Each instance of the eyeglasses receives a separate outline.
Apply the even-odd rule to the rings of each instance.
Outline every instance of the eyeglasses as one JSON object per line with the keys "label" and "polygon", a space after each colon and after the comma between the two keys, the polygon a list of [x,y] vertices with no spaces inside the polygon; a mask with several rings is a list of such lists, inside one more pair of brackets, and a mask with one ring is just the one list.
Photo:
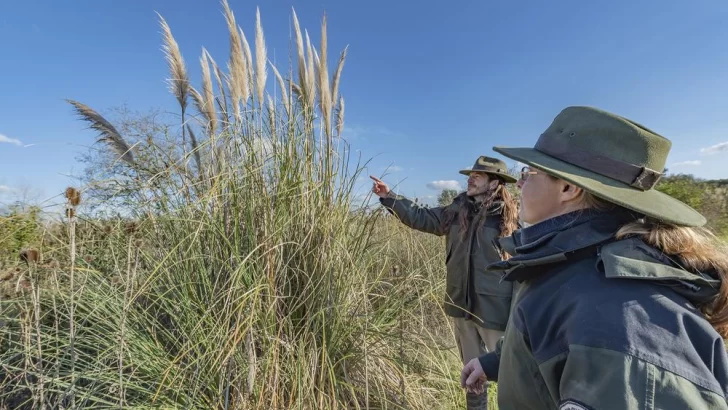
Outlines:
{"label": "eyeglasses", "polygon": [[520,175],[520,177],[522,181],[526,181],[530,175],[534,175],[539,173],[538,172],[531,170],[528,166],[524,166],[521,170]]}

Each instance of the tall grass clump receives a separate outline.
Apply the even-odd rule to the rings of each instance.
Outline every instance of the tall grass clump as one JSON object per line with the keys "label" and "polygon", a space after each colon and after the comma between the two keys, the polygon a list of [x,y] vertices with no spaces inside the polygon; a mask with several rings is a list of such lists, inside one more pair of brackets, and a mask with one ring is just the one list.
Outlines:
{"label": "tall grass clump", "polygon": [[446,408],[458,405],[457,366],[450,366],[454,351],[442,343],[451,339],[436,302],[441,296],[442,263],[410,236],[389,237],[400,226],[390,217],[354,209],[354,185],[362,166],[351,162],[343,136],[344,100],[339,93],[346,48],[329,74],[325,17],[318,49],[293,14],[294,62],[286,77],[269,62],[261,19],[257,12],[252,48],[226,1],[222,1],[229,34],[230,54],[224,69],[204,48],[200,59],[202,78],[197,89],[187,75],[187,66],[168,24],[161,18],[164,51],[170,70],[169,87],[180,108],[179,123],[162,136],[129,138],[89,106],[69,100],[76,113],[99,134],[99,141],[114,162],[114,179],[91,183],[116,185],[126,198],[123,212],[116,218],[79,223],[78,203],[71,204],[62,229],[47,233],[40,251],[54,262],[42,261],[42,270],[31,274],[27,293],[21,290],[2,302],[4,320],[0,325],[0,402],[28,408],[114,408],[141,407],[225,409]]}

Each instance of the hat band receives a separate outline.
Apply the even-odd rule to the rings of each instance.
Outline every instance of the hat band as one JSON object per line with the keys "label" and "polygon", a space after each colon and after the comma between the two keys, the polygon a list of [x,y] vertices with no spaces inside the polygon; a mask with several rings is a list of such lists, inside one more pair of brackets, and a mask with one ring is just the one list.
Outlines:
{"label": "hat band", "polygon": [[561,140],[542,134],[533,148],[556,159],[557,159],[613,179],[624,183],[643,191],[652,189],[660,179],[663,174],[649,168],[632,164],[604,156],[578,148]]}
{"label": "hat band", "polygon": [[472,172],[496,173],[505,173],[504,169],[493,166],[489,166],[480,164],[476,164],[469,170]]}

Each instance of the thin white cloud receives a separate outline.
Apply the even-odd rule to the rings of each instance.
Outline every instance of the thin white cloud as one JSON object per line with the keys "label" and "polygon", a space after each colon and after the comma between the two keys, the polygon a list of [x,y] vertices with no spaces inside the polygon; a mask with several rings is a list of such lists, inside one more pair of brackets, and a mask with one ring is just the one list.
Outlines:
{"label": "thin white cloud", "polygon": [[385,169],[386,171],[393,172],[400,172],[404,170],[404,168],[399,166],[393,165],[392,166],[384,167],[382,168]]}
{"label": "thin white cloud", "polygon": [[459,182],[455,180],[436,180],[438,181],[433,181],[427,184],[426,186],[431,189],[441,191],[446,189],[459,191],[462,190]]}
{"label": "thin white cloud", "polygon": [[19,146],[23,146],[23,144],[20,140],[16,139],[10,138],[2,134],[0,134],[0,143],[7,143]]}
{"label": "thin white cloud", "polygon": [[705,154],[710,155],[728,151],[728,142],[724,142],[712,146],[707,148],[701,148],[700,152]]}
{"label": "thin white cloud", "polygon": [[687,160],[689,161],[684,161],[672,164],[673,167],[678,166],[699,166],[703,163],[699,160]]}
{"label": "thin white cloud", "polygon": [[0,185],[0,193],[7,192],[11,191],[11,188],[5,185]]}
{"label": "thin white cloud", "polygon": [[348,126],[344,126],[342,137],[348,141],[352,141],[356,140],[361,141],[366,141],[370,137],[401,137],[402,133],[382,127],[370,127]]}

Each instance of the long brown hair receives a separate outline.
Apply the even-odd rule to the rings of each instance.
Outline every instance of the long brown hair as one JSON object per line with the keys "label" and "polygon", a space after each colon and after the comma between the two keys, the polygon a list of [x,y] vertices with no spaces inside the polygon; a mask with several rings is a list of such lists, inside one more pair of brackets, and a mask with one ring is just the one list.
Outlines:
{"label": "long brown hair", "polygon": [[[670,257],[676,258],[684,269],[696,275],[700,272],[712,271],[717,273],[721,282],[718,295],[709,302],[698,307],[709,322],[724,340],[728,338],[728,247],[707,229],[702,227],[686,227],[663,223],[650,218],[644,218],[637,221],[628,223],[622,226],[616,234],[617,239],[635,236]],[[589,193],[584,192],[583,200],[586,206],[599,209],[613,208],[617,206],[600,199]]]}
{"label": "long brown hair", "polygon": [[[445,210],[445,217],[443,221],[443,227],[445,231],[449,230],[456,218],[460,227],[460,233],[462,241],[466,238],[471,222],[478,224],[476,229],[480,227],[485,221],[488,208],[495,202],[499,201],[503,203],[499,233],[498,237],[506,237],[511,235],[518,227],[518,211],[516,202],[511,194],[506,187],[503,179],[497,177],[489,176],[489,178],[496,178],[499,182],[497,186],[493,189],[489,189],[485,194],[485,199],[480,203],[476,218],[471,217],[476,211],[475,205],[472,201],[468,201],[465,194],[461,194],[450,207]],[[502,259],[506,259],[510,257],[507,253],[501,252]]]}

